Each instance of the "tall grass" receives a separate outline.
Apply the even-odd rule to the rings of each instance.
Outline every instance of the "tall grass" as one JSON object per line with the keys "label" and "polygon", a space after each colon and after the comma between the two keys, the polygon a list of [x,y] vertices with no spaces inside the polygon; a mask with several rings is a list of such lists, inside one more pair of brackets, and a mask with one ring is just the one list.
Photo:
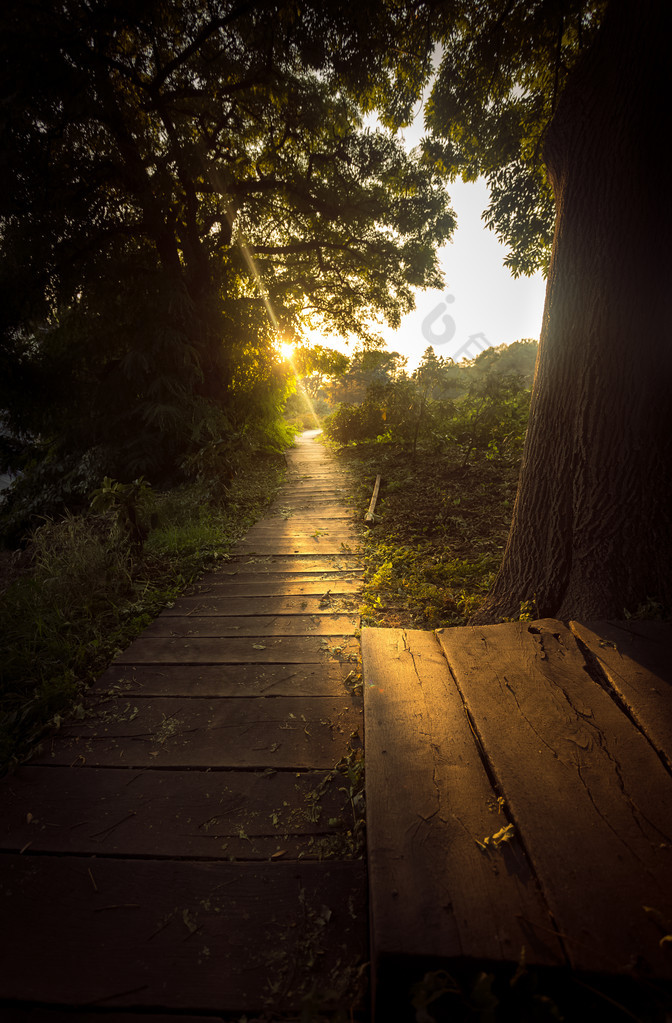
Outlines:
{"label": "tall grass", "polygon": [[78,702],[87,687],[155,616],[206,568],[227,555],[232,545],[259,516],[284,477],[284,460],[270,456],[255,459],[231,483],[225,498],[215,504],[207,500],[201,488],[191,487],[153,496],[151,522],[144,545],[134,542],[115,513],[68,515],[57,521],[46,520],[29,538],[30,567],[0,595],[0,633],[3,637],[0,661],[0,770],[23,759],[45,731]]}

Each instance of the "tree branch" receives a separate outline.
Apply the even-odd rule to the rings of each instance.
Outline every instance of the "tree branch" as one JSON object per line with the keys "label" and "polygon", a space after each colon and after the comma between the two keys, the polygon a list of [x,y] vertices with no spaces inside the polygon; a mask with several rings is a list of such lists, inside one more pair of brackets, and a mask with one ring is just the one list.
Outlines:
{"label": "tree branch", "polygon": [[151,86],[154,90],[160,88],[174,70],[190,58],[203,44],[209,37],[255,7],[254,0],[241,4],[225,17],[215,19],[204,26],[192,42],[173,58],[152,81]]}

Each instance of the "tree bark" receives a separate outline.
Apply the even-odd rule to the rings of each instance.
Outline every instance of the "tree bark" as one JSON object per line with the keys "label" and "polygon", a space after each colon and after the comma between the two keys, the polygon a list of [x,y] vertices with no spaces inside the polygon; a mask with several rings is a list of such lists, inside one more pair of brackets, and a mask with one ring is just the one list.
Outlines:
{"label": "tree bark", "polygon": [[577,67],[561,97],[548,132],[544,154],[556,200],[557,220],[526,443],[512,524],[503,562],[478,621],[518,617],[522,601],[534,601],[538,615],[563,618],[620,617],[652,600],[669,606],[672,590],[672,355],[668,301],[671,278],[670,248],[672,224],[668,161],[664,154],[670,75],[667,47],[672,27],[671,7],[662,0],[619,0],[610,4],[592,50]]}

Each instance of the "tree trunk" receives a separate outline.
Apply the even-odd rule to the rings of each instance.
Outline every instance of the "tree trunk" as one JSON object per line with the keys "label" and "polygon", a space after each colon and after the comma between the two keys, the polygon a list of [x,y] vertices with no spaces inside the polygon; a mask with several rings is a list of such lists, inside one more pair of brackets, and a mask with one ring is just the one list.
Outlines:
{"label": "tree trunk", "polygon": [[563,618],[620,617],[651,600],[668,606],[672,592],[672,353],[669,308],[672,224],[668,161],[664,154],[670,87],[668,44],[672,25],[671,6],[661,0],[611,2],[593,49],[576,69],[560,100],[548,133],[544,154],[556,200],[557,221],[532,398],[530,419],[513,519],[503,563],[478,621],[518,616],[521,602],[534,600],[538,615]]}

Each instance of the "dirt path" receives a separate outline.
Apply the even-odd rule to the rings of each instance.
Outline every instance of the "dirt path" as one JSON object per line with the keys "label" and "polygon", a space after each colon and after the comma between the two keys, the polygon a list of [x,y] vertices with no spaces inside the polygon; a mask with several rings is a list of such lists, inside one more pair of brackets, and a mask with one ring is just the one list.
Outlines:
{"label": "dirt path", "polygon": [[86,715],[53,738],[33,761],[4,782],[0,791],[2,922],[0,937],[0,996],[3,1020],[62,1023],[76,1007],[78,1022],[176,1018],[206,1020],[296,1013],[307,1003],[321,1009],[352,1005],[360,967],[367,957],[366,868],[359,854],[361,695],[352,688],[359,655],[357,611],[360,573],[347,482],[314,434],[305,434],[288,456],[289,478],[267,514],[238,545],[233,559],[163,614],[116,661],[93,690]]}

